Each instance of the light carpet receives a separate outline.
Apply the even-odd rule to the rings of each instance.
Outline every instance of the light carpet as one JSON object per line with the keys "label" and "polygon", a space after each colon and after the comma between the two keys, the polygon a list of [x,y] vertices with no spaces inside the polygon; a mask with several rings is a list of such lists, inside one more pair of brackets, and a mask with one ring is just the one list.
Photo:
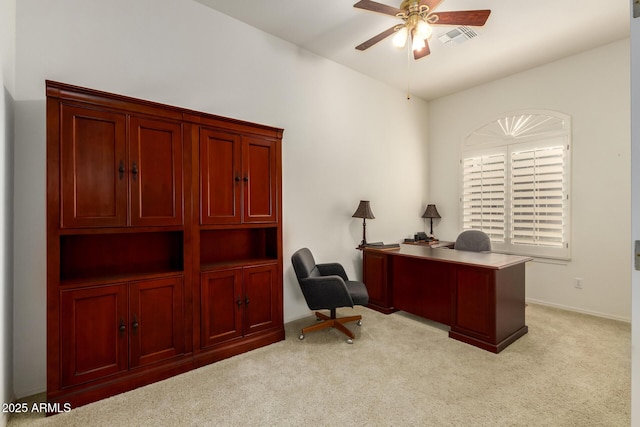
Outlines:
{"label": "light carpet", "polygon": [[[299,426],[303,425],[338,426],[630,426],[630,363],[631,343],[630,324],[537,305],[529,305],[525,312],[530,332],[497,355],[448,338],[447,327],[401,312],[386,315],[361,307],[339,310],[339,315],[363,314],[363,326],[348,325],[356,334],[354,345],[346,344],[343,335],[333,329],[309,333],[303,341],[298,340],[300,328],[314,322],[313,316],[286,324],[286,341],[240,355],[160,382],[47,418],[37,413],[11,417],[9,426]],[[36,395],[30,401],[44,401],[44,395]]]}

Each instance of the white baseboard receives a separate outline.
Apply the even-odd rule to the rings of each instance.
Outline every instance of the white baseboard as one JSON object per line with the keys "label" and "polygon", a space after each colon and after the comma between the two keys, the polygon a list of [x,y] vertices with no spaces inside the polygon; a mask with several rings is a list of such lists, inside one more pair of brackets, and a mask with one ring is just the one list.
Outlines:
{"label": "white baseboard", "polygon": [[528,298],[525,301],[528,303],[546,306],[565,310],[572,311],[580,313],[613,320],[631,323],[631,318],[626,318],[598,312],[586,310],[574,307],[562,305],[534,299]]}

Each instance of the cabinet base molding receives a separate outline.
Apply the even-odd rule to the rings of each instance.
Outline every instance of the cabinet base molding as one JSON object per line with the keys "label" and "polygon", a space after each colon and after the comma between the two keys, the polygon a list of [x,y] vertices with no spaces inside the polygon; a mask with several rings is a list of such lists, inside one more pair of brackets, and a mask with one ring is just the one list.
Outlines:
{"label": "cabinet base molding", "polygon": [[198,353],[193,355],[194,365],[195,368],[199,368],[228,358],[253,350],[285,340],[285,334],[284,329],[274,331],[256,334],[256,336],[244,338],[240,340],[214,346]]}
{"label": "cabinet base molding", "polygon": [[101,381],[97,381],[89,386],[74,387],[53,393],[47,391],[47,402],[50,403],[70,404],[72,409],[81,406],[109,397],[119,394],[175,376],[189,371],[194,368],[192,357],[188,356],[181,360],[148,369],[143,369],[135,373],[129,373],[125,376]]}
{"label": "cabinet base molding", "polygon": [[223,344],[196,354],[186,356],[180,360],[152,368],[141,369],[140,372],[132,373],[113,379],[98,381],[88,387],[84,386],[72,388],[55,393],[47,393],[47,403],[70,404],[72,409],[90,403],[173,377],[201,367],[269,345],[285,340],[285,333],[284,329],[274,331],[260,333],[253,337],[245,338],[234,342]]}

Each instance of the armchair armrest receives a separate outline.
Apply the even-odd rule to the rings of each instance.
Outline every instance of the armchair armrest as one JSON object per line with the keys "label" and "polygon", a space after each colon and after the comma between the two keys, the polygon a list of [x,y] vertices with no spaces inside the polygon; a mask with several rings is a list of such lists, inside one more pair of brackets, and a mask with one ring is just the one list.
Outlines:
{"label": "armchair armrest", "polygon": [[344,269],[342,265],[338,263],[325,263],[323,264],[316,264],[318,270],[322,276],[327,276],[336,275],[342,278],[342,280],[347,281],[348,278]]}
{"label": "armchair armrest", "polygon": [[310,309],[314,310],[325,309],[329,309],[339,307],[353,307],[354,304],[343,279],[337,275],[330,275],[332,276],[311,277],[301,280],[300,285],[308,305]]}

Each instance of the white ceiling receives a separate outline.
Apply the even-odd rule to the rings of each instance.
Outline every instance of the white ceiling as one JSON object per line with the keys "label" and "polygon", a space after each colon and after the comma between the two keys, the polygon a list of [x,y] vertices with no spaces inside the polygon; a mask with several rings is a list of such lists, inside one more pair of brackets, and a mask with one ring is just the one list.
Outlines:
{"label": "white ceiling", "polygon": [[[412,95],[429,100],[530,68],[573,54],[629,37],[630,0],[445,0],[434,11],[446,11],[491,9],[492,13],[484,27],[473,27],[479,36],[460,44],[454,43],[442,44],[437,37],[455,27],[447,26],[434,26],[434,33],[430,40],[431,54],[417,61],[407,61],[407,51],[391,46],[391,36],[365,51],[356,51],[355,46],[401,21],[397,18],[354,8],[355,0],[196,0],[200,3],[319,55],[405,91],[409,85]],[[380,0],[384,3],[398,8],[402,0]]]}

